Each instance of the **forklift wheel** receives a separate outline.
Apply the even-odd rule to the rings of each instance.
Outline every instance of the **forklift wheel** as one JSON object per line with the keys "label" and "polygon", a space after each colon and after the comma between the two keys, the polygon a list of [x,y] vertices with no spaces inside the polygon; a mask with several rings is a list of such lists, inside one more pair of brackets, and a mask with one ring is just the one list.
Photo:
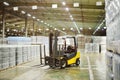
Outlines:
{"label": "forklift wheel", "polygon": [[61,69],[66,67],[67,65],[67,63],[65,59],[62,59],[61,62]]}
{"label": "forklift wheel", "polygon": [[79,66],[80,62],[80,60],[78,58],[76,61],[76,66]]}

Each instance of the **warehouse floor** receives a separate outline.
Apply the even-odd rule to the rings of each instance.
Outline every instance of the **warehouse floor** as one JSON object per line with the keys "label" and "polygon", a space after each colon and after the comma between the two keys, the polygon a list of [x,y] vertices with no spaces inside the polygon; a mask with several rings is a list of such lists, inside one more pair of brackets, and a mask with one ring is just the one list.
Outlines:
{"label": "warehouse floor", "polygon": [[0,80],[105,80],[105,71],[106,73],[105,66],[105,54],[92,53],[88,54],[89,53],[84,54],[86,53],[81,53],[81,63],[79,67],[77,67],[73,65],[71,66],[73,67],[68,67],[65,69],[51,69],[47,66],[41,67],[39,65],[39,58],[38,60],[34,60],[34,61],[23,64],[16,67],[5,70],[0,72]]}

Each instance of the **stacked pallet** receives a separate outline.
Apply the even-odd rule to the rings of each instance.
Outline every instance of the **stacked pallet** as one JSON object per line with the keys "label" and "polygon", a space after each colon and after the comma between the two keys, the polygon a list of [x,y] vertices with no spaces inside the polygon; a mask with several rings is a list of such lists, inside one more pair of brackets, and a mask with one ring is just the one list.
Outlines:
{"label": "stacked pallet", "polygon": [[[111,78],[111,76],[108,76],[107,77],[107,80],[120,80],[120,60],[119,62],[120,56],[120,0],[107,0],[105,1],[106,7],[105,5],[106,14],[106,18],[107,34],[107,48],[108,52],[106,53],[107,55],[112,54],[112,59],[111,57],[112,61],[111,60],[112,64],[111,66],[112,68],[111,72],[113,73]],[[109,72],[107,72],[107,75],[109,74]],[[109,68],[109,66],[106,67]],[[108,57],[107,58],[108,60]]]}
{"label": "stacked pallet", "polygon": [[16,45],[2,45],[4,46],[0,46],[0,70],[15,66],[21,64],[32,60],[40,56],[40,46],[38,45],[18,45],[20,46]]}
{"label": "stacked pallet", "polygon": [[85,53],[99,53],[99,44],[97,43],[86,43],[85,46]]}

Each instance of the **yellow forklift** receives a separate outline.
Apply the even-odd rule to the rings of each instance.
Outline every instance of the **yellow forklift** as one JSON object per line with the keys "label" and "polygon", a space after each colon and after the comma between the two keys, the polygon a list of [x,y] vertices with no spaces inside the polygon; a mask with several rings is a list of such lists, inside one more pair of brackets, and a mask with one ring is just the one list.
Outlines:
{"label": "yellow forklift", "polygon": [[[45,65],[48,65],[52,68],[58,67],[60,68],[64,68],[69,65],[74,64],[76,64],[76,66],[79,66],[80,62],[80,52],[77,52],[77,42],[75,37],[70,37],[58,38],[58,34],[60,33],[56,32],[54,33],[56,34],[50,33],[49,38],[49,56],[46,56],[45,59]],[[63,42],[64,44],[61,45],[59,42]],[[71,42],[72,44],[72,45],[70,44]],[[59,40],[60,39],[62,40]]]}

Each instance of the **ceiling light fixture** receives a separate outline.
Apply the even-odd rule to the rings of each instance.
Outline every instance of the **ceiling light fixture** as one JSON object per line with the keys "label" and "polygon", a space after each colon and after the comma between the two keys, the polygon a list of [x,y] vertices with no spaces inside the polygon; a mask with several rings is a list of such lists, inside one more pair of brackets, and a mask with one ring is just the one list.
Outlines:
{"label": "ceiling light fixture", "polygon": [[61,3],[65,6],[67,4],[64,2]]}
{"label": "ceiling light fixture", "polygon": [[57,4],[52,4],[52,8],[57,8]]}
{"label": "ceiling light fixture", "polygon": [[73,18],[70,19],[73,20]]}
{"label": "ceiling light fixture", "polygon": [[70,28],[70,30],[73,30],[73,28]]}
{"label": "ceiling light fixture", "polygon": [[53,30],[58,30],[56,28]]}
{"label": "ceiling light fixture", "polygon": [[34,16],[31,18],[35,19],[37,17]]}
{"label": "ceiling light fixture", "polygon": [[48,31],[50,29],[47,28],[46,30]]}
{"label": "ceiling light fixture", "polygon": [[[97,26],[100,27],[104,24],[105,20],[104,20]],[[98,31],[98,27],[93,33],[93,35]]]}
{"label": "ceiling light fixture", "polygon": [[32,31],[33,31],[33,29],[29,29]]}
{"label": "ceiling light fixture", "polygon": [[65,30],[65,28],[61,29],[64,30]]}
{"label": "ceiling light fixture", "polygon": [[39,31],[43,29],[38,29]]}
{"label": "ceiling light fixture", "polygon": [[101,1],[97,1],[96,4],[96,6],[101,6],[102,4],[102,2]]}
{"label": "ceiling light fixture", "polygon": [[35,5],[33,6],[32,7],[33,10],[37,9],[37,6]]}
{"label": "ceiling light fixture", "polygon": [[69,8],[66,8],[66,11],[69,11]]}
{"label": "ceiling light fixture", "polygon": [[91,30],[91,27],[89,27],[89,30]]}
{"label": "ceiling light fixture", "polygon": [[100,29],[100,27],[96,28],[99,29]]}
{"label": "ceiling light fixture", "polygon": [[21,11],[22,14],[25,14],[25,11]]}
{"label": "ceiling light fixture", "polygon": [[104,27],[105,30],[107,27]]}
{"label": "ceiling light fixture", "polygon": [[43,23],[46,24],[48,23]]}
{"label": "ceiling light fixture", "polygon": [[5,2],[3,2],[4,5],[9,6],[9,3]]}
{"label": "ceiling light fixture", "polygon": [[7,29],[7,33],[8,32],[11,30]]}
{"label": "ceiling light fixture", "polygon": [[14,12],[15,11],[18,11],[18,7],[13,7]]}
{"label": "ceiling light fixture", "polygon": [[43,23],[43,21],[40,22]]}
{"label": "ceiling light fixture", "polygon": [[37,19],[38,22],[40,19]]}
{"label": "ceiling light fixture", "polygon": [[75,2],[77,3],[73,3],[73,7],[79,7],[79,3]]}
{"label": "ceiling light fixture", "polygon": [[48,26],[50,25],[48,24],[47,24]]}
{"label": "ceiling light fixture", "polygon": [[80,29],[81,30],[83,30],[82,26]]}
{"label": "ceiling light fixture", "polygon": [[30,17],[31,15],[32,14],[28,14],[26,15]]}
{"label": "ceiling light fixture", "polygon": [[78,32],[79,34],[80,32],[80,31],[76,23],[77,22],[73,22],[73,23],[76,28]]}
{"label": "ceiling light fixture", "polygon": [[70,15],[70,18],[72,18],[72,15]]}

